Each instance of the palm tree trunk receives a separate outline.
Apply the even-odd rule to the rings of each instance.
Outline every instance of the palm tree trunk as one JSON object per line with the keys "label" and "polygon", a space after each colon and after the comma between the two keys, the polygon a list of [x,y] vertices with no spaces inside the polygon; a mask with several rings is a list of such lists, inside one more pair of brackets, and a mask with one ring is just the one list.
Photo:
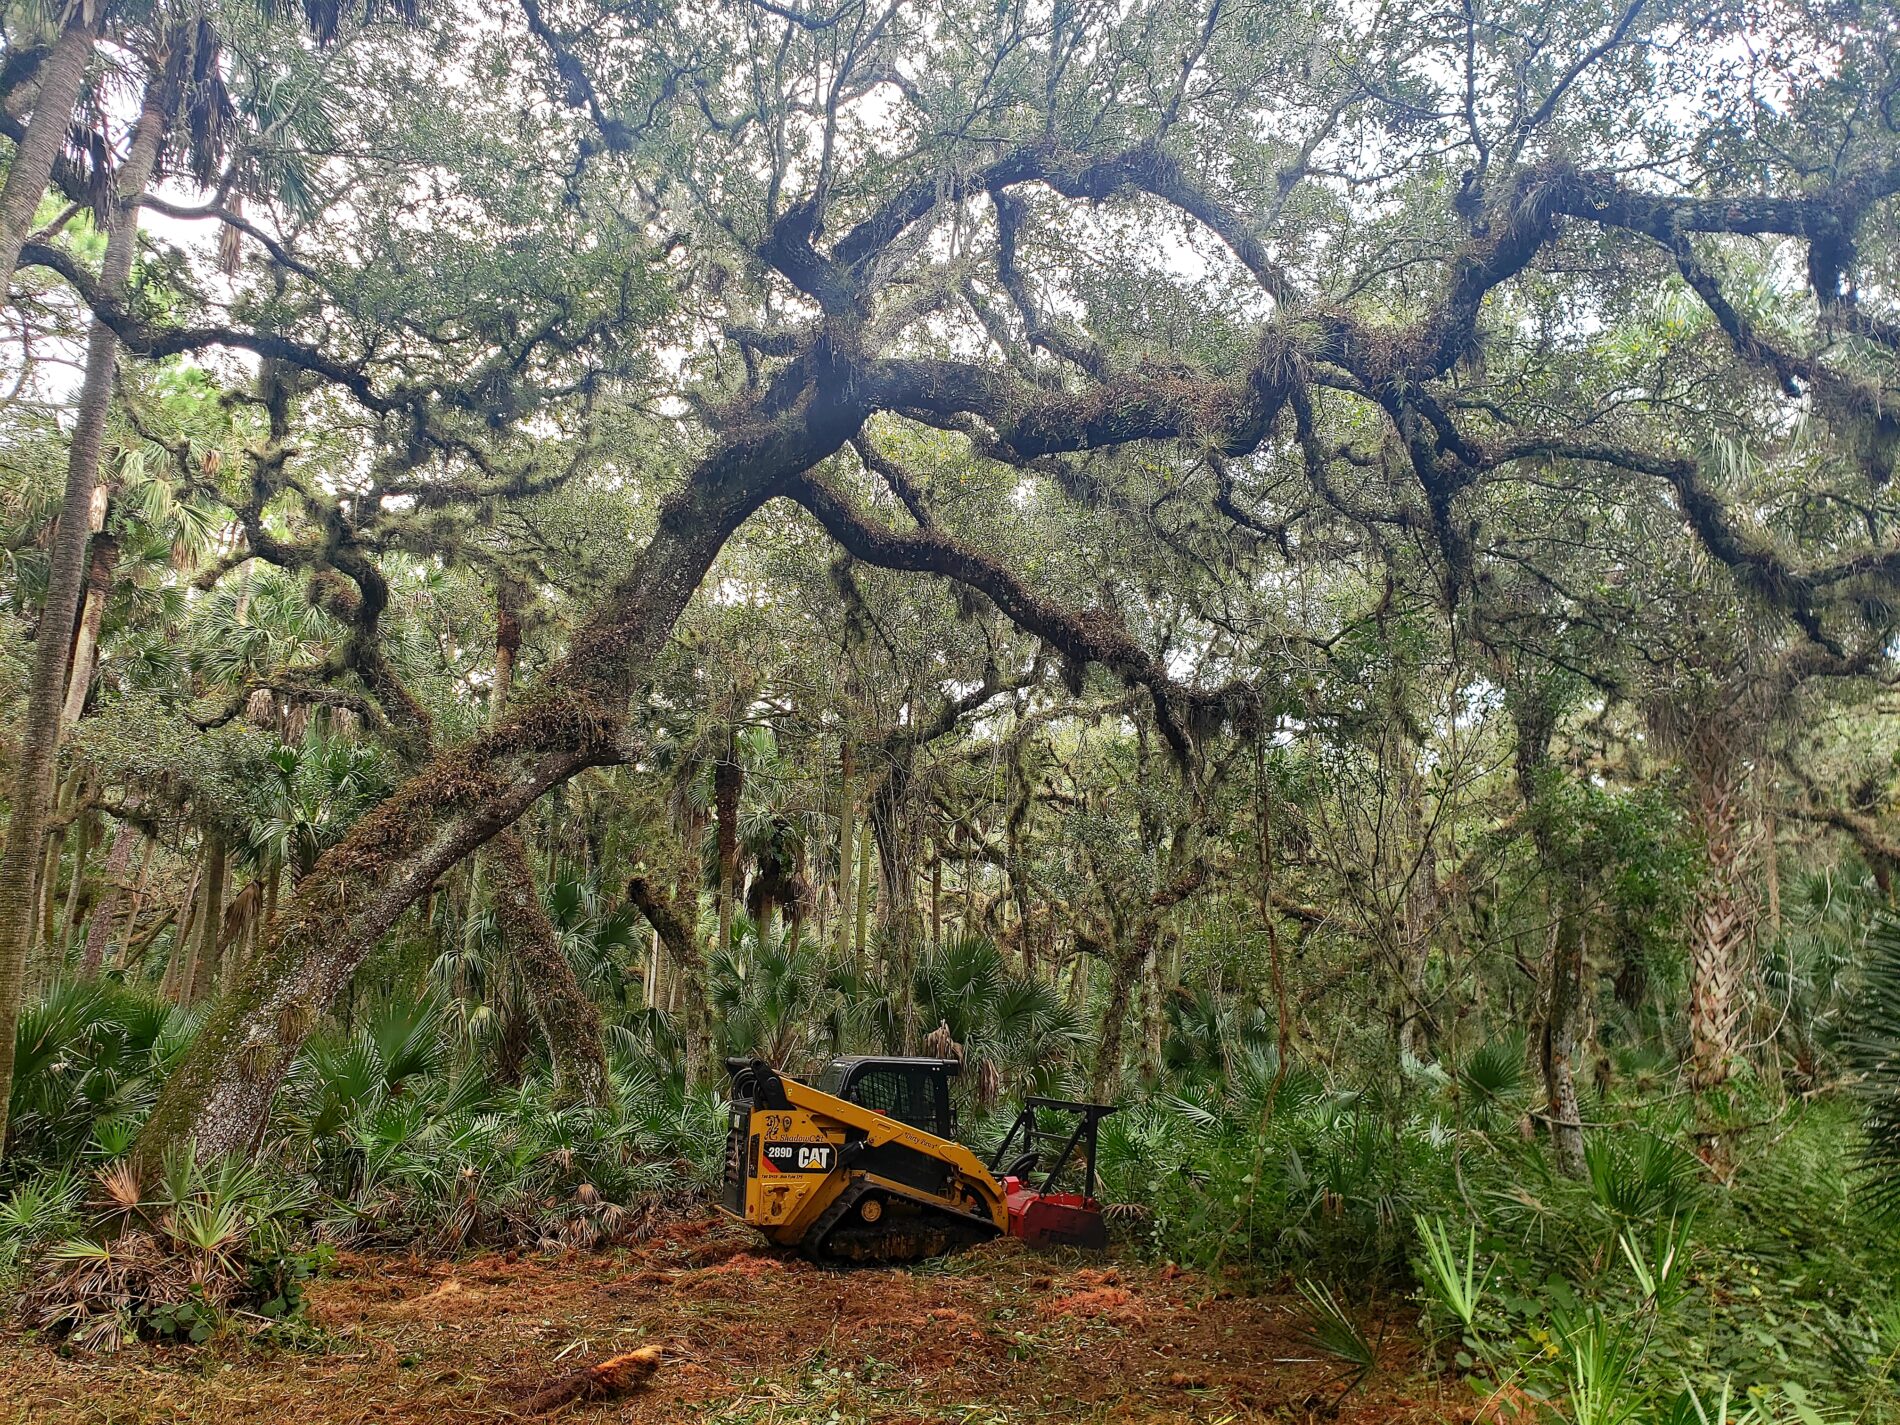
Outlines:
{"label": "palm tree trunk", "polygon": [[1760,845],[1764,862],[1763,879],[1765,884],[1767,927],[1771,943],[1781,935],[1782,922],[1779,879],[1780,871],[1777,841],[1777,822],[1772,810],[1764,814],[1760,839]]}
{"label": "palm tree trunk", "polygon": [[[50,557],[44,613],[37,635],[5,851],[0,856],[0,1083],[11,1082],[15,1033],[32,931],[33,863],[39,853],[53,792],[69,651],[86,560],[90,511],[114,386],[117,343],[110,329],[95,318],[90,329],[84,372],[69,449],[68,475]],[[137,202],[149,179],[167,120],[160,80],[147,89],[128,155],[118,174],[118,198],[110,218],[99,287],[107,296],[118,297],[128,284],[137,237]],[[18,250],[4,196],[0,194],[0,265],[10,272]],[[34,123],[57,108],[57,73],[46,75]],[[34,182],[27,220],[46,179],[22,175],[21,182]],[[58,143],[63,141],[71,104],[58,113]],[[4,1142],[6,1104],[0,1101],[0,1143]],[[5,189],[10,194],[21,165],[18,157]]]}
{"label": "palm tree trunk", "polygon": [[[269,926],[276,918],[284,869],[284,864],[280,855],[273,853],[270,860],[265,892],[265,902],[263,912],[263,925]],[[432,915],[425,916],[425,920],[432,920]],[[432,888],[431,895],[435,894]]]}
{"label": "palm tree trunk", "polygon": [[[787,943],[795,952],[802,943],[808,904],[808,894],[795,894],[786,910],[787,928]],[[793,876],[794,884],[805,885],[806,857],[802,841],[794,857]]]}
{"label": "palm tree trunk", "polygon": [[[66,693],[61,715],[61,729],[68,729],[77,722],[84,709],[92,679],[105,608],[117,562],[117,542],[109,532],[94,532],[89,560],[85,601],[72,653]],[[103,524],[106,514],[106,502],[95,500],[98,522]]]}
{"label": "palm tree trunk", "polygon": [[30,116],[0,192],[0,300],[4,300],[37,208],[48,186],[56,160],[65,145],[98,32],[97,17],[104,7],[98,3],[77,4],[40,70],[39,85]]}
{"label": "palm tree trunk", "polygon": [[855,756],[853,744],[848,735],[841,740],[837,899],[839,911],[838,949],[841,959],[852,955],[852,937],[856,919],[854,903],[857,833],[856,823]]}
{"label": "palm tree trunk", "polygon": [[82,978],[95,979],[100,973],[119,901],[124,889],[123,883],[135,841],[146,840],[128,824],[120,822],[102,871],[103,891],[95,902],[88,919],[87,936],[80,967]]}
{"label": "palm tree trunk", "polygon": [[660,1000],[661,950],[661,939],[657,931],[652,931],[644,989],[644,1008],[650,1011],[658,1007]]}
{"label": "palm tree trunk", "polygon": [[195,1004],[210,998],[219,984],[220,955],[222,947],[222,927],[228,859],[224,837],[216,832],[206,832],[203,853],[204,865],[199,887],[200,898],[197,922],[197,946],[187,986],[185,1003]]}
{"label": "palm tree trunk", "polygon": [[1741,1060],[1741,1028],[1755,904],[1748,878],[1749,828],[1737,778],[1720,769],[1699,778],[1694,815],[1705,846],[1706,868],[1694,899],[1689,928],[1691,1086],[1700,1100],[1721,1087],[1735,1072]]}
{"label": "palm tree trunk", "polygon": [[76,794],[76,782],[70,779],[58,788],[54,800],[54,814],[62,819],[59,825],[45,835],[41,863],[35,875],[37,897],[35,913],[38,924],[38,938],[42,951],[42,971],[53,958],[58,877],[70,828],[70,818]]}
{"label": "palm tree trunk", "polygon": [[736,740],[729,728],[723,752],[714,769],[714,791],[718,864],[718,948],[723,951],[730,948],[737,875],[737,828],[738,806],[743,787],[744,772],[738,758]]}
{"label": "palm tree trunk", "polygon": [[859,828],[858,843],[858,868],[855,907],[854,954],[861,965],[867,953],[869,917],[874,866],[874,849],[871,829],[867,824]]}

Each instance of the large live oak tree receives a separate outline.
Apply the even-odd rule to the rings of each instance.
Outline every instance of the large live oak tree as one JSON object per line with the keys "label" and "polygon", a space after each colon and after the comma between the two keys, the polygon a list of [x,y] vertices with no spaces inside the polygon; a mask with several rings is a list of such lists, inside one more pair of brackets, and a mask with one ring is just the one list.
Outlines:
{"label": "large live oak tree", "polygon": [[[1707,457],[1726,420],[1772,438],[1803,411],[1823,478],[1882,510],[1895,446],[1891,231],[1900,181],[1894,32],[1877,10],[1676,6],[1380,8],[1150,2],[1121,7],[722,4],[629,11],[526,2],[496,84],[535,97],[520,163],[551,197],[544,212],[491,216],[589,252],[567,287],[527,284],[518,308],[407,323],[378,305],[377,279],[408,265],[372,191],[334,215],[360,259],[290,233],[272,241],[272,302],[168,322],[120,300],[57,245],[28,245],[23,259],[62,274],[133,354],[250,351],[292,375],[279,429],[256,452],[238,510],[257,555],[371,587],[350,565],[441,536],[433,526],[607,467],[665,469],[665,444],[628,438],[626,408],[667,394],[689,451],[635,552],[577,618],[565,655],[466,743],[440,747],[305,878],[167,1086],[141,1142],[147,1157],[188,1136],[207,1152],[254,1144],[277,1086],[317,1018],[395,919],[452,867],[581,769],[641,758],[636,708],[654,660],[729,539],[750,519],[810,517],[858,561],[947,579],[983,598],[1075,670],[1098,665],[1128,684],[1191,783],[1202,745],[1222,730],[1251,734],[1298,703],[1285,666],[1259,647],[1181,663],[1114,606],[1044,582],[928,477],[874,455],[881,430],[923,428],[1019,481],[1028,520],[1041,500],[1113,509],[1120,451],[1165,463],[1207,521],[1285,548],[1298,537],[1257,514],[1256,492],[1291,473],[1326,512],[1407,544],[1430,562],[1441,610],[1480,641],[1512,627],[1497,571],[1510,546],[1510,491],[1558,482],[1637,506],[1666,495],[1687,535],[1781,626],[1803,673],[1866,671],[1885,656],[1900,550],[1884,514],[1797,547]],[[1644,314],[1666,285],[1690,292],[1706,320],[1679,344],[1693,399],[1675,389],[1673,367],[1612,383],[1592,368],[1601,331]],[[297,411],[361,413],[364,475],[342,498],[298,478]],[[1829,62],[1772,74],[1786,100],[1770,115],[1724,72],[1745,23]],[[373,634],[330,670],[382,702]],[[273,549],[267,511],[305,500],[308,546]],[[656,319],[628,291],[652,279],[669,289],[669,315]],[[1787,269],[1782,308],[1763,309],[1756,278]],[[371,110],[384,69],[353,71]],[[1738,115],[1778,132],[1751,142]]]}

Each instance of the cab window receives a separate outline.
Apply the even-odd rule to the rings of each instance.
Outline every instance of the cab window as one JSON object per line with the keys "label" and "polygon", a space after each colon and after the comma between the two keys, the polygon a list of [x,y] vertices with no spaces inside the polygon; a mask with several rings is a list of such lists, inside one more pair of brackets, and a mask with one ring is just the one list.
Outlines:
{"label": "cab window", "polygon": [[838,1062],[833,1062],[824,1069],[814,1085],[819,1091],[837,1097],[843,1096],[844,1080],[848,1065]]}
{"label": "cab window", "polygon": [[918,1092],[913,1071],[892,1068],[872,1067],[864,1070],[854,1079],[849,1098],[865,1107],[880,1111],[892,1118],[917,1126],[927,1126],[932,1117]]}

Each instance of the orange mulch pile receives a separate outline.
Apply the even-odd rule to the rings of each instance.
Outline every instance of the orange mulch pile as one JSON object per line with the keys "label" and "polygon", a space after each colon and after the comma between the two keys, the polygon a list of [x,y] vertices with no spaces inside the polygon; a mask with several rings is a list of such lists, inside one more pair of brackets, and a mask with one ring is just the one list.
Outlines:
{"label": "orange mulch pile", "polygon": [[30,1337],[0,1338],[0,1421],[62,1422],[419,1422],[509,1420],[554,1383],[629,1352],[659,1347],[658,1371],[611,1398],[579,1398],[538,1419],[639,1422],[861,1422],[994,1424],[1007,1421],[1206,1422],[1320,1419],[1369,1422],[1470,1419],[1470,1399],[1421,1375],[1414,1345],[1393,1328],[1379,1372],[1329,1416],[1339,1370],[1303,1340],[1295,1301],[1234,1295],[1180,1269],[1035,1254],[1008,1240],[918,1268],[823,1269],[770,1250],[740,1226],[695,1218],[666,1224],[650,1241],[612,1252],[556,1258],[483,1255],[453,1263],[351,1253],[312,1291],[313,1343],[294,1348],[256,1344],[233,1332],[202,1347],[137,1345],[112,1356],[71,1355]]}

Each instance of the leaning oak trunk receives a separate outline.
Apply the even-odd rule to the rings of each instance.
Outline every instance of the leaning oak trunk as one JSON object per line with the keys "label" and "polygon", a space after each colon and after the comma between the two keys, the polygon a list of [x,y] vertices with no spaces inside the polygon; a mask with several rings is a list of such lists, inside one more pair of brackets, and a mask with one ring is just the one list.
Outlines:
{"label": "leaning oak trunk", "polygon": [[[247,1151],[266,1122],[271,1096],[322,1013],[393,921],[446,871],[519,817],[550,785],[609,755],[605,746],[582,735],[590,723],[605,732],[609,721],[577,699],[557,710],[544,701],[495,733],[440,755],[367,816],[300,881],[263,947],[230,994],[220,1000],[184,1060],[167,1082],[138,1142],[140,1161],[156,1163],[168,1146],[191,1138],[204,1155]],[[521,724],[535,713],[566,724],[574,745],[533,755],[540,739]]]}
{"label": "leaning oak trunk", "polygon": [[[84,372],[69,448],[68,474],[50,556],[44,613],[37,633],[5,850],[0,856],[0,1085],[11,1082],[15,1050],[15,1031],[33,927],[35,863],[40,852],[53,791],[68,662],[90,538],[89,517],[114,385],[117,342],[110,328],[95,318],[90,329]],[[120,170],[99,283],[102,293],[115,299],[123,293],[130,275],[137,234],[137,201],[148,182],[168,119],[159,80],[148,88],[127,157]],[[10,274],[18,249],[6,203],[23,159],[19,155],[0,201],[0,265]],[[39,109],[50,115],[57,109],[58,70],[44,77]],[[71,101],[58,114],[55,148],[63,141]],[[24,174],[21,183],[32,182],[30,212],[46,182],[44,173],[36,181]],[[0,1094],[0,1143],[4,1142],[7,1105]],[[84,54],[75,62],[83,73]]]}
{"label": "leaning oak trunk", "polygon": [[453,866],[519,818],[542,793],[586,767],[622,759],[621,727],[629,699],[714,559],[734,530],[791,474],[838,449],[860,416],[835,405],[796,407],[713,452],[664,505],[654,536],[626,576],[577,634],[566,660],[549,674],[537,696],[469,743],[440,752],[322,857],[300,884],[239,984],[218,1003],[191,1049],[166,1083],[136,1147],[140,1163],[157,1163],[169,1146],[191,1139],[201,1155],[249,1150],[262,1131],[275,1090],[326,1006],[397,917]]}

